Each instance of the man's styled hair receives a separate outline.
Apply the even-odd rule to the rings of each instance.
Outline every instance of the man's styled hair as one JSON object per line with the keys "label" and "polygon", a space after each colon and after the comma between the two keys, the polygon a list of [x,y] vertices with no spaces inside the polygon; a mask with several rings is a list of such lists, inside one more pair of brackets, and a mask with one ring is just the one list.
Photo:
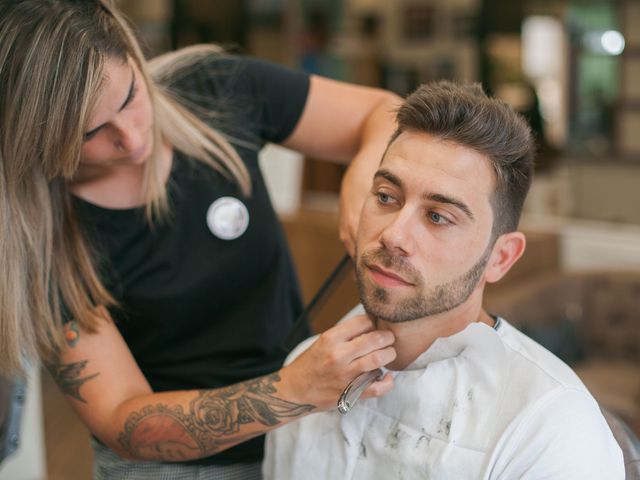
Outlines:
{"label": "man's styled hair", "polygon": [[531,183],[533,174],[534,144],[530,128],[525,119],[514,111],[505,102],[486,96],[480,84],[464,86],[446,81],[424,84],[407,97],[397,114],[398,128],[391,137],[390,144],[404,131],[423,132],[472,149],[488,157],[495,171],[496,185],[491,201],[494,213],[493,237],[516,230],[525,198]]}

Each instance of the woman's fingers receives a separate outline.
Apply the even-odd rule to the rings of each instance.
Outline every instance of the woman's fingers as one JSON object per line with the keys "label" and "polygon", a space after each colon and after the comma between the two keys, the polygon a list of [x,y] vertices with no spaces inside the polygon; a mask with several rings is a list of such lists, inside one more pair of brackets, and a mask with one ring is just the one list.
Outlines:
{"label": "woman's fingers", "polygon": [[393,375],[390,373],[386,373],[382,379],[374,382],[367,387],[362,394],[362,399],[382,396],[390,392],[394,385]]}
{"label": "woman's fingers", "polygon": [[[360,369],[371,370],[387,364],[395,358],[395,350],[391,347],[396,339],[390,331],[376,331],[365,333],[353,339],[345,345],[345,357],[349,358],[351,363],[357,362],[353,368]],[[393,358],[389,358],[389,352],[393,352]]]}
{"label": "woman's fingers", "polygon": [[[363,372],[374,370],[391,362],[397,356],[393,346],[394,338],[391,332],[373,330],[373,323],[365,316],[358,316],[339,324],[321,335],[315,343],[280,372],[288,379],[283,387],[290,389],[295,397],[302,399],[302,403],[312,404],[321,409],[333,407],[341,393],[351,381]],[[389,387],[388,380],[371,390],[371,394],[387,392]]]}
{"label": "woman's fingers", "polygon": [[349,341],[367,332],[373,331],[375,327],[372,321],[365,315],[357,315],[337,324],[323,333],[320,337],[326,337],[332,341],[341,342]]}
{"label": "woman's fingers", "polygon": [[394,346],[390,346],[382,349],[372,351],[354,360],[351,365],[351,370],[357,374],[377,369],[378,368],[383,367],[393,361],[397,355]]}
{"label": "woman's fingers", "polygon": [[352,318],[323,333],[314,346],[318,349],[321,356],[320,362],[326,368],[340,368],[341,374],[352,377],[364,372],[386,365],[395,358],[395,351],[392,347],[395,340],[393,334],[389,331],[373,330],[373,324],[366,316],[362,315]]}
{"label": "woman's fingers", "polygon": [[347,252],[351,258],[355,258],[355,242],[357,229],[357,225],[359,220],[359,216],[347,213],[343,213],[340,218],[339,233],[339,237],[343,244]]}

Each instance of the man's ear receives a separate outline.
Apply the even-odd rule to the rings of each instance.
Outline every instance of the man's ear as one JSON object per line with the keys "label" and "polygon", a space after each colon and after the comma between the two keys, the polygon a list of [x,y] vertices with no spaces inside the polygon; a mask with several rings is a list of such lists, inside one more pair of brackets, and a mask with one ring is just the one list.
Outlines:
{"label": "man's ear", "polygon": [[496,241],[491,256],[485,271],[485,280],[489,283],[493,283],[499,281],[510,269],[517,260],[521,257],[525,250],[526,244],[526,240],[524,234],[520,232],[512,232],[501,235]]}

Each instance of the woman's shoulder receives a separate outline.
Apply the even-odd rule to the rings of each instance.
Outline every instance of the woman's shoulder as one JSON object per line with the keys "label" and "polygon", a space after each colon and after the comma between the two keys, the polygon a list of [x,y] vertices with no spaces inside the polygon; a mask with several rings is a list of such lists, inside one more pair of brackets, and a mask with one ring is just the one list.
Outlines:
{"label": "woman's shoulder", "polygon": [[292,82],[306,82],[306,74],[266,60],[240,54],[230,53],[214,45],[206,44],[200,44],[169,52],[152,59],[149,63],[149,71],[156,82],[168,88],[180,90],[187,88],[191,89],[203,83],[209,88],[213,88],[221,93],[231,90],[235,93],[242,91],[253,92],[261,85],[273,83],[282,84],[288,84]]}
{"label": "woman's shoulder", "polygon": [[229,53],[210,45],[198,45],[165,54],[151,61],[150,68],[154,80],[177,101],[208,123],[225,132],[234,132],[240,124],[244,133],[252,132],[249,136],[277,142],[287,137],[295,126],[304,107],[309,87],[309,79],[307,74],[265,60],[243,55]]}
{"label": "woman's shoulder", "polygon": [[204,81],[209,82],[215,81],[222,82],[236,76],[247,60],[245,57],[228,53],[214,45],[195,45],[160,55],[149,61],[149,68],[151,75],[156,82],[168,88],[179,88],[185,86],[191,87],[191,84]]}

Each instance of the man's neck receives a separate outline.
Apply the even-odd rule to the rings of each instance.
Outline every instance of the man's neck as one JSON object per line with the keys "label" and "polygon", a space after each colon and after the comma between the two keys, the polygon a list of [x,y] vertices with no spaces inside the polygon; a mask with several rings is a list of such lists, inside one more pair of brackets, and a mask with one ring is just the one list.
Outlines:
{"label": "man's neck", "polygon": [[444,313],[401,323],[396,323],[378,320],[377,325],[378,329],[392,331],[396,339],[394,346],[398,357],[386,367],[392,370],[403,370],[432,345],[438,338],[451,336],[462,331],[470,324],[476,322],[485,323],[493,328],[495,323],[492,317],[481,308],[481,295],[479,299],[471,299],[455,309]]}

